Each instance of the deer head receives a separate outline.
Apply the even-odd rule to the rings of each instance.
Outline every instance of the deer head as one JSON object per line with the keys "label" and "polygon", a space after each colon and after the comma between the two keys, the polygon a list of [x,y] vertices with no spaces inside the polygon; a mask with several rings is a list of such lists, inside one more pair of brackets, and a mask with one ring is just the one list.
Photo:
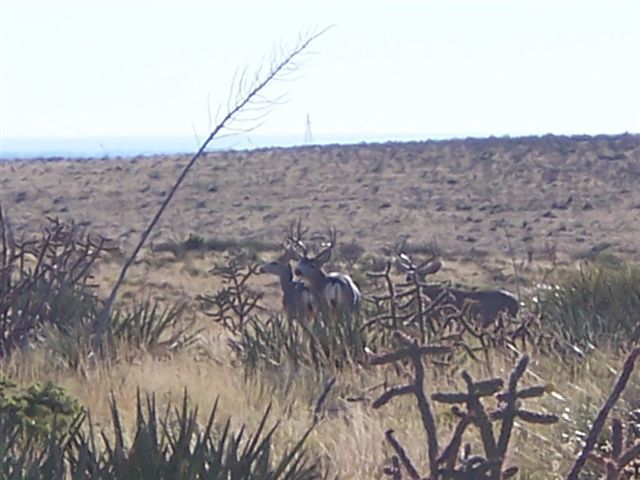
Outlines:
{"label": "deer head", "polygon": [[428,275],[432,275],[440,270],[442,266],[442,262],[437,255],[432,253],[430,257],[420,264],[416,264],[404,250],[406,240],[399,246],[397,254],[396,265],[402,272],[406,274],[406,281],[418,281],[424,283]]}

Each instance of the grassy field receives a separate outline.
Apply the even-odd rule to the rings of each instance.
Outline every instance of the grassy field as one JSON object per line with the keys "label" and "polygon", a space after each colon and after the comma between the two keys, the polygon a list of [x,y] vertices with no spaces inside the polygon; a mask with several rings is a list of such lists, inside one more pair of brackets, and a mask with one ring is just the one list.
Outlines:
{"label": "grassy field", "polygon": [[[640,261],[640,136],[624,136],[499,138],[397,144],[307,147],[207,154],[190,174],[127,279],[118,304],[149,297],[166,302],[183,301],[200,328],[199,347],[164,357],[131,348],[123,350],[117,362],[95,367],[83,363],[78,369],[62,368],[46,352],[34,349],[14,354],[1,363],[2,372],[22,385],[50,380],[70,391],[88,408],[95,423],[108,426],[110,394],[116,398],[124,414],[125,426],[134,423],[136,389],[157,394],[158,402],[179,401],[186,387],[192,401],[206,412],[218,397],[222,416],[232,415],[234,425],[256,426],[269,403],[273,406],[271,421],[282,420],[274,443],[281,450],[302,434],[312,421],[314,405],[326,382],[335,373],[337,382],[324,404],[324,416],[307,441],[308,448],[339,478],[380,478],[392,452],[383,433],[393,428],[416,463],[425,466],[424,434],[414,399],[401,398],[376,411],[370,405],[388,386],[406,383],[410,369],[354,365],[340,370],[289,372],[286,368],[247,377],[226,344],[230,334],[201,312],[198,295],[215,293],[223,283],[210,269],[230,255],[225,245],[235,242],[255,261],[274,258],[287,226],[300,217],[310,229],[309,238],[319,240],[328,226],[337,227],[339,244],[359,244],[365,253],[351,263],[343,261],[368,295],[375,285],[364,274],[394,254],[394,244],[408,236],[408,245],[421,257],[436,244],[445,266],[433,279],[517,291],[525,299],[534,296],[540,283],[553,283],[591,261],[614,267]],[[186,155],[149,158],[9,161],[0,162],[1,203],[17,238],[29,238],[46,226],[46,215],[75,222],[89,232],[110,237],[117,249],[106,256],[93,271],[100,295],[106,295],[126,257],[187,159]],[[549,384],[547,395],[526,402],[530,408],[559,415],[560,423],[551,426],[515,423],[508,463],[521,466],[518,478],[564,478],[579,448],[581,436],[608,394],[625,357],[621,349],[606,344],[574,362],[555,353],[534,353],[523,384]],[[489,363],[465,358],[449,369],[427,368],[426,392],[461,389],[460,371],[465,367],[475,378],[508,377],[519,352],[492,351]],[[265,294],[261,304],[273,312],[280,309],[279,286],[275,277],[252,276],[250,288]],[[636,373],[615,412],[622,416],[640,407],[640,379]],[[442,404],[437,410],[440,431],[451,432],[454,422]],[[180,251],[190,235],[208,245],[207,249]],[[477,446],[479,440],[471,436],[464,439]]]}

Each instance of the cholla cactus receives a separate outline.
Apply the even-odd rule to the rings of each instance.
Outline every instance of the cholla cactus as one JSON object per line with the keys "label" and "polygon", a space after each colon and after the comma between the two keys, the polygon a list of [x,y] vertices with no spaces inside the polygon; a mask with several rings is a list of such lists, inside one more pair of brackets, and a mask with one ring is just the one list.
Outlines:
{"label": "cholla cactus", "polygon": [[[502,391],[505,382],[499,378],[475,381],[467,371],[461,373],[466,385],[466,392],[437,392],[431,395],[431,400],[452,405],[451,411],[459,420],[447,445],[441,451],[433,410],[424,389],[424,368],[421,358],[424,354],[433,355],[448,353],[448,347],[432,346],[422,346],[400,334],[395,335],[401,346],[399,350],[372,358],[372,364],[384,364],[410,358],[415,371],[415,381],[409,385],[391,388],[382,394],[373,404],[373,408],[379,408],[397,396],[410,394],[416,397],[427,439],[430,479],[458,478],[475,479],[511,478],[518,472],[517,467],[503,468],[515,419],[529,423],[548,424],[558,422],[557,416],[523,409],[519,404],[523,400],[542,396],[547,390],[546,386],[535,386],[518,389],[518,384],[528,366],[529,358],[526,354],[520,359],[511,373],[506,390]],[[401,465],[411,478],[423,478],[399,442],[394,436],[393,431],[388,431],[386,437],[396,453],[389,468],[384,471],[394,479],[402,478]],[[463,433],[472,426],[478,427],[485,455],[472,455],[470,445],[465,445],[461,454]],[[495,397],[498,402],[498,409],[488,411],[483,402],[484,397]]]}

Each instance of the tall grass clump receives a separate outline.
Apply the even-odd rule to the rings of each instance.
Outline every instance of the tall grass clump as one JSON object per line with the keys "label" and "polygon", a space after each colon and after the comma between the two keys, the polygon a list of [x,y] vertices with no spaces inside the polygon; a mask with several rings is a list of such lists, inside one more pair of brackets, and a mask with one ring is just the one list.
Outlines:
{"label": "tall grass clump", "polygon": [[537,300],[537,307],[544,324],[567,342],[582,348],[593,348],[607,344],[615,346],[623,346],[637,341],[640,337],[640,267],[627,265],[617,268],[597,264],[589,267],[584,267],[568,276],[556,285],[542,289]]}
{"label": "tall grass clump", "polygon": [[110,337],[118,342],[123,342],[128,346],[154,354],[165,354],[191,346],[196,342],[201,329],[195,329],[195,317],[187,318],[187,307],[186,303],[164,304],[158,301],[147,299],[140,302],[136,302],[126,310],[122,309],[116,310],[111,318],[109,328]]}
{"label": "tall grass clump", "polygon": [[362,318],[358,315],[341,317],[331,321],[324,321],[320,319],[304,322],[271,313],[266,319],[255,317],[239,332],[228,341],[230,345],[248,375],[263,369],[291,369],[306,368],[317,372],[339,370],[348,365],[353,365],[365,361],[365,346],[370,344],[367,332],[362,330]]}

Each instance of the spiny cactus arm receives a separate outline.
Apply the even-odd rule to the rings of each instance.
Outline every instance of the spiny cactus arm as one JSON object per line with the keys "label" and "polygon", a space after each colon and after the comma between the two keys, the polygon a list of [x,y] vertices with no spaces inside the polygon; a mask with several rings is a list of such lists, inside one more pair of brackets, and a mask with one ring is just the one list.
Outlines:
{"label": "spiny cactus arm", "polygon": [[396,387],[392,387],[387,390],[376,399],[372,404],[372,408],[377,409],[385,405],[392,399],[398,396],[406,395],[415,393],[415,385],[411,384],[412,385],[408,385]]}
{"label": "spiny cactus arm", "polygon": [[440,463],[446,459],[452,461],[451,456],[456,454],[460,446],[460,439],[456,438],[457,433],[460,437],[469,424],[475,424],[479,430],[487,459],[486,464],[493,474],[499,474],[503,456],[499,452],[491,423],[495,419],[488,415],[481,401],[481,397],[492,396],[504,386],[502,379],[496,378],[475,382],[467,371],[463,371],[461,375],[467,386],[467,393],[457,392],[447,393],[439,392],[432,395],[432,400],[443,403],[461,403],[466,405],[468,411],[464,412],[457,408],[451,411],[462,419],[445,451],[447,453],[440,456]]}
{"label": "spiny cactus arm", "polygon": [[610,395],[598,413],[589,432],[584,446],[567,477],[567,480],[578,480],[578,475],[582,469],[595,445],[598,437],[611,410],[620,397],[626,386],[633,372],[636,360],[640,355],[640,347],[636,347],[628,356],[625,361],[620,375],[614,386]]}
{"label": "spiny cactus arm", "polygon": [[478,392],[476,385],[471,376],[467,371],[463,371],[461,375],[467,386],[469,397],[467,404],[468,413],[473,417],[474,424],[478,427],[487,459],[490,460],[498,458],[497,446],[493,430],[491,425],[491,421],[480,399],[483,392]]}
{"label": "spiny cactus arm", "polygon": [[498,392],[502,388],[504,384],[503,380],[499,378],[494,378],[492,379],[475,382],[473,384],[474,395],[481,397],[488,396],[492,396]]}
{"label": "spiny cactus arm", "polygon": [[518,399],[526,399],[539,397],[543,395],[548,391],[549,387],[546,385],[538,385],[536,386],[528,387],[518,391],[516,395]]}
{"label": "spiny cactus arm", "polygon": [[409,358],[413,365],[415,374],[413,384],[393,388],[384,393],[374,404],[377,408],[397,396],[411,393],[415,395],[423,426],[427,439],[427,452],[429,460],[429,469],[431,478],[435,478],[437,470],[437,462],[439,450],[435,418],[424,390],[424,381],[425,373],[421,356],[427,354],[439,354],[451,352],[450,347],[442,347],[420,346],[417,341],[396,331],[393,336],[401,347],[398,351],[373,357],[371,363],[377,365],[390,363]]}
{"label": "spiny cactus arm", "polygon": [[619,418],[613,418],[611,427],[612,433],[612,444],[611,457],[617,459],[621,456],[624,443],[624,431],[622,423]]}
{"label": "spiny cactus arm", "polygon": [[510,375],[507,391],[497,395],[498,400],[503,403],[501,408],[491,413],[492,420],[502,420],[497,446],[499,455],[506,456],[515,418],[518,418],[526,422],[540,424],[548,424],[555,423],[559,420],[556,415],[543,413],[533,412],[519,408],[518,400],[539,397],[548,391],[546,386],[538,386],[528,387],[521,390],[517,389],[519,382],[527,368],[529,363],[529,355],[523,355],[519,360]]}
{"label": "spiny cactus arm", "polygon": [[437,460],[437,464],[440,465],[444,463],[446,464],[445,468],[450,471],[454,469],[462,441],[462,437],[467,428],[472,423],[472,419],[465,413],[456,426],[449,442],[442,452],[440,456]]}
{"label": "spiny cactus arm", "polygon": [[384,278],[388,294],[387,292],[383,299],[389,302],[391,320],[394,327],[398,327],[397,315],[396,294],[395,287],[390,275],[391,269],[391,262],[387,260],[385,270],[382,272],[366,272],[366,275],[372,278]]}
{"label": "spiny cactus arm", "polygon": [[522,420],[529,423],[542,424],[552,424],[558,422],[559,418],[553,414],[547,414],[535,412],[527,411],[529,410],[518,409],[516,413],[517,417]]}
{"label": "spiny cactus arm", "polygon": [[517,385],[528,366],[530,359],[529,355],[524,354],[518,361],[516,365],[512,371],[510,375],[509,382],[509,392],[515,392],[517,388]]}
{"label": "spiny cactus arm", "polygon": [[437,401],[435,402],[450,404],[466,403],[470,400],[470,395],[466,393],[454,392],[437,392],[431,395],[432,400]]}
{"label": "spiny cactus arm", "polygon": [[423,426],[427,439],[429,466],[430,473],[432,478],[437,470],[437,462],[439,447],[435,418],[432,411],[424,390],[424,368],[420,354],[416,353],[412,356],[412,361],[415,371],[415,393],[417,401],[417,405],[419,409]]}
{"label": "spiny cactus arm", "polygon": [[404,449],[393,435],[394,431],[390,429],[385,432],[385,436],[387,440],[395,451],[400,461],[407,471],[411,479],[419,480],[421,477],[408,455]]}

